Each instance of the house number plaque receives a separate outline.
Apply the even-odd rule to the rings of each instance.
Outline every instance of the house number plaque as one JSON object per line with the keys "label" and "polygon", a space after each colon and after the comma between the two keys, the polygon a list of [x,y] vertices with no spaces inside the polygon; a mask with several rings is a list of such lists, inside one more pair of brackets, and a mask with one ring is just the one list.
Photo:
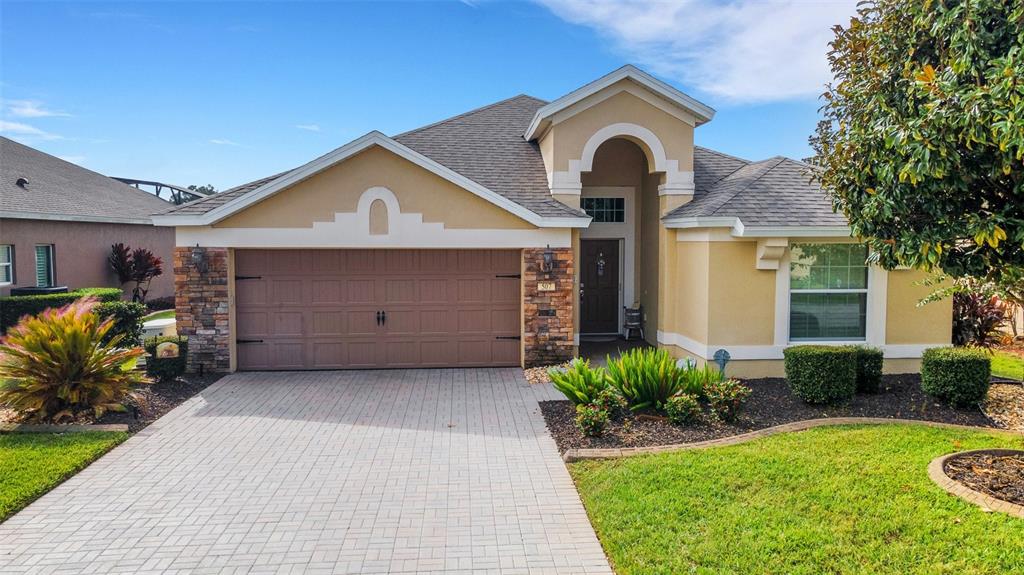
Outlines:
{"label": "house number plaque", "polygon": [[537,292],[551,292],[555,291],[556,287],[555,282],[537,282]]}

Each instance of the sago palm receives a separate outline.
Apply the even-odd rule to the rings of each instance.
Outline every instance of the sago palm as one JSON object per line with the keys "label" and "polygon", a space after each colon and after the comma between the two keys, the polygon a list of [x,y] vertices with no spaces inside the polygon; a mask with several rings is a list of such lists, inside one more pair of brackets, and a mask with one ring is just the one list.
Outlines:
{"label": "sago palm", "polygon": [[56,421],[73,417],[78,410],[91,410],[97,418],[108,410],[123,411],[126,400],[142,401],[136,387],[149,381],[134,369],[138,358],[144,353],[142,348],[119,349],[118,345],[123,337],[118,335],[103,343],[104,338],[113,326],[113,321],[100,319],[92,310],[98,302],[92,298],[84,298],[62,308],[46,310],[35,317],[25,316],[0,342],[0,405],[5,405],[37,421]]}

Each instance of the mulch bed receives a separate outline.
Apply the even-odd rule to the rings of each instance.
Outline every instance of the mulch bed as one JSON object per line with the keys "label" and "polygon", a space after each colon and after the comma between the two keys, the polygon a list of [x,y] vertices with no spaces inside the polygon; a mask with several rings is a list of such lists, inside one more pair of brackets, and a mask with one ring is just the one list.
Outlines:
{"label": "mulch bed", "polygon": [[1009,455],[998,455],[982,453],[968,453],[951,457],[945,461],[944,470],[949,477],[973,490],[986,494],[994,498],[1024,506],[1024,453]]}
{"label": "mulch bed", "polygon": [[221,378],[224,374],[206,374],[202,376],[195,374],[186,374],[175,380],[148,385],[143,387],[142,393],[146,400],[134,409],[130,406],[128,412],[109,412],[99,419],[91,422],[102,424],[129,424],[129,431],[133,433],[143,428],[214,383]]}
{"label": "mulch bed", "polygon": [[982,407],[983,412],[1002,427],[1012,430],[1024,431],[1024,385],[1011,383],[992,384]]}
{"label": "mulch bed", "polygon": [[834,417],[883,417],[931,421],[985,427],[1000,427],[976,408],[959,409],[942,404],[922,391],[920,385],[920,376],[916,374],[884,375],[879,394],[859,394],[846,405],[822,406],[809,405],[792,395],[784,379],[776,378],[745,380],[744,384],[753,390],[738,421],[725,424],[707,417],[697,424],[684,427],[674,425],[662,418],[653,418],[645,414],[628,414],[619,420],[612,420],[601,437],[593,438],[585,436],[575,427],[575,407],[567,400],[541,402],[540,407],[548,427],[561,452],[576,448],[604,448],[641,447],[696,442],[730,436],[801,420]]}

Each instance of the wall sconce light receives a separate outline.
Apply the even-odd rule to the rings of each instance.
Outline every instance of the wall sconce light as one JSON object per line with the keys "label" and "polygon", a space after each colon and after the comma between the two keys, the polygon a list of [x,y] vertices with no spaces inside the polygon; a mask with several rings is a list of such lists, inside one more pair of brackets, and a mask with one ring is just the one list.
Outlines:
{"label": "wall sconce light", "polygon": [[543,252],[541,268],[542,271],[547,273],[552,271],[554,266],[554,254],[549,244],[544,252]]}
{"label": "wall sconce light", "polygon": [[201,249],[197,243],[191,254],[192,263],[199,273],[206,273],[207,269],[207,261],[205,255],[205,249]]}

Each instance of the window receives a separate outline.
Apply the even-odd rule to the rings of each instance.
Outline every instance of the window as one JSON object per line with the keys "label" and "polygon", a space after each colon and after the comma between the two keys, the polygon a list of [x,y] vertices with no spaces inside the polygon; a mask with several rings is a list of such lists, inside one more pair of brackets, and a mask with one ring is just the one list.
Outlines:
{"label": "window", "polygon": [[790,341],[857,341],[866,339],[867,292],[868,284],[867,247],[860,244],[793,244],[791,248],[790,279]]}
{"label": "window", "polygon": [[54,285],[54,268],[53,245],[35,245],[36,267],[36,285],[39,287],[48,287]]}
{"label": "window", "polygon": [[594,223],[624,223],[624,208],[625,198],[619,198],[585,197],[581,199],[581,207],[587,214],[592,217]]}
{"label": "window", "polygon": [[0,284],[10,284],[14,282],[13,249],[13,245],[0,245]]}

